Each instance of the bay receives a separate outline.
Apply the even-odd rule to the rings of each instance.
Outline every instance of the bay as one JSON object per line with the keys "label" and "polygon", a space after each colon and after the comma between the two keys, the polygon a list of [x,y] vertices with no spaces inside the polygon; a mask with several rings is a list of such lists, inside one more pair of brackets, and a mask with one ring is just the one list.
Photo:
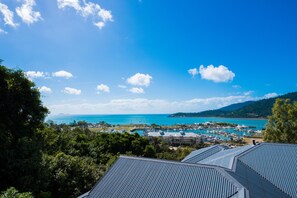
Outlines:
{"label": "bay", "polygon": [[216,118],[218,117],[213,118],[209,117],[206,118],[202,117],[169,117],[168,118],[169,114],[120,114],[118,115],[61,115],[51,116],[47,117],[47,120],[51,120],[58,124],[64,123],[68,124],[74,121],[85,121],[89,123],[97,123],[101,121],[104,121],[110,124],[115,125],[120,124],[118,125],[133,124],[146,124],[150,125],[151,124],[166,125],[166,126],[178,124],[189,124],[211,122],[221,122],[232,123],[242,125],[255,127],[258,131],[264,128],[268,120],[262,119],[255,119],[233,118]]}

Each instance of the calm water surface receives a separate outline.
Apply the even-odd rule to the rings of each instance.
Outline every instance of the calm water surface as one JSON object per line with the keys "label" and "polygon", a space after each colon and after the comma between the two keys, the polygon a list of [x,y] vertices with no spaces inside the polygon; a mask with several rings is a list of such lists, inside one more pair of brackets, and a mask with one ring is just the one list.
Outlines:
{"label": "calm water surface", "polygon": [[69,123],[74,121],[85,121],[89,123],[97,123],[100,121],[104,121],[110,124],[116,125],[117,124],[153,124],[164,125],[185,124],[202,123],[211,121],[216,122],[224,122],[257,127],[255,128],[259,130],[265,127],[267,120],[246,119],[230,118],[183,118],[185,117],[179,118],[172,118],[167,116],[170,114],[137,114],[139,115],[133,114],[134,115],[128,114],[124,115],[123,114],[119,115],[63,115],[51,116],[47,117],[47,120],[53,120],[54,122],[59,124],[64,123]]}

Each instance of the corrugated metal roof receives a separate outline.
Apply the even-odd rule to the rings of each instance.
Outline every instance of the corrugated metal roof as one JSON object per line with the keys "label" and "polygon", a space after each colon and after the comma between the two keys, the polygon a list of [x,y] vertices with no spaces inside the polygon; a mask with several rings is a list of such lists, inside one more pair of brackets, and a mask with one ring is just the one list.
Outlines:
{"label": "corrugated metal roof", "polygon": [[268,143],[263,143],[238,156],[238,160],[246,165],[252,169],[264,178],[283,191],[292,197],[297,197],[297,145]]}
{"label": "corrugated metal roof", "polygon": [[[198,150],[193,152],[183,160],[183,163],[152,159],[128,157],[120,157],[112,167],[106,174],[89,193],[88,197],[164,197],[250,197],[297,197],[297,145],[268,143],[264,143],[254,146],[247,146],[231,149],[218,145]],[[207,164],[202,166],[201,162]]]}
{"label": "corrugated metal roof", "polygon": [[244,197],[249,194],[244,187],[223,170],[219,168],[208,166],[183,163],[151,159],[128,157],[120,157],[106,174],[96,185],[90,192],[88,198],[101,197],[107,198],[110,197],[132,198],[161,197],[199,197],[203,198],[212,197]]}
{"label": "corrugated metal roof", "polygon": [[240,147],[224,150],[220,151],[200,161],[199,160],[199,164],[217,165],[218,166],[224,167],[230,169],[232,169],[233,162],[235,157],[236,156],[240,154],[253,147],[255,145],[248,145]]}
{"label": "corrugated metal roof", "polygon": [[290,196],[286,194],[267,180],[252,169],[240,161],[237,162],[235,172],[231,171],[227,171],[230,175],[238,181],[244,186],[248,189],[250,197],[261,198],[289,198]]}
{"label": "corrugated metal roof", "polygon": [[89,194],[89,192],[87,192],[83,194],[76,198],[87,198]]}
{"label": "corrugated metal roof", "polygon": [[182,162],[191,163],[197,163],[202,160],[214,154],[223,150],[228,149],[228,147],[220,145],[216,145],[212,146],[204,148],[197,150],[196,150],[192,152],[182,160]]}

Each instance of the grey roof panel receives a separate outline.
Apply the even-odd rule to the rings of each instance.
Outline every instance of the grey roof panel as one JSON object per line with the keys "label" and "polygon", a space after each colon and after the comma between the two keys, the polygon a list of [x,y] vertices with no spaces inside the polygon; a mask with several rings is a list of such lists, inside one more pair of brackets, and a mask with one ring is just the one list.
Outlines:
{"label": "grey roof panel", "polygon": [[247,190],[242,185],[221,169],[215,167],[183,163],[149,159],[128,157],[120,157],[111,168],[89,193],[89,198],[100,197],[108,198],[109,197],[134,198],[143,197],[141,198],[152,197],[206,197],[246,197]]}
{"label": "grey roof panel", "polygon": [[212,146],[204,148],[197,150],[196,150],[192,152],[182,160],[182,162],[191,163],[197,163],[206,158],[214,154],[223,150],[227,149],[229,148],[221,145],[215,145],[213,146]]}
{"label": "grey roof panel", "polygon": [[87,192],[83,194],[76,198],[87,198],[89,194],[89,192]]}
{"label": "grey roof panel", "polygon": [[252,197],[259,198],[257,197],[266,198],[272,198],[276,197],[281,198],[287,198],[291,197],[289,196],[281,190],[275,186],[267,180],[252,169],[243,163],[239,161],[236,165],[236,169],[235,172],[231,171],[227,171],[230,175],[238,181],[244,186],[248,189],[250,197],[254,198]]}
{"label": "grey roof panel", "polygon": [[283,191],[292,197],[297,197],[297,145],[283,144],[263,143],[251,149],[247,152],[239,156],[237,163],[241,162],[252,169],[264,178]]}
{"label": "grey roof panel", "polygon": [[240,147],[224,150],[220,151],[200,161],[199,162],[199,163],[204,164],[220,166],[225,168],[232,169],[233,162],[235,157],[236,156],[240,154],[253,147],[255,145],[247,145],[245,146]]}
{"label": "grey roof panel", "polygon": [[[281,144],[264,143],[254,146],[248,146],[232,149],[217,145],[199,150],[193,152],[183,160],[183,163],[152,159],[129,157],[120,157],[112,167],[87,195],[88,198],[101,197],[145,197],[228,197],[232,198],[241,197],[278,197],[282,198],[291,197],[297,197],[297,145]],[[203,163],[208,165],[200,164]]]}

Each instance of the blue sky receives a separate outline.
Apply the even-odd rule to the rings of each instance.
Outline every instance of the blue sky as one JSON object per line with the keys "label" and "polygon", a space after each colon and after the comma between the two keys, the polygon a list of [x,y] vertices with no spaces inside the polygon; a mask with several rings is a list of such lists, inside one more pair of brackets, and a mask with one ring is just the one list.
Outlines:
{"label": "blue sky", "polygon": [[3,64],[11,68],[22,69],[41,91],[44,104],[50,109],[52,115],[61,113],[70,114],[164,113],[170,113],[182,111],[193,112],[217,108],[233,103],[264,98],[295,91],[297,87],[297,2],[293,0],[253,0],[249,1],[223,0],[196,1],[192,0],[177,1],[161,0],[49,0],[0,0],[0,58],[4,60]]}

